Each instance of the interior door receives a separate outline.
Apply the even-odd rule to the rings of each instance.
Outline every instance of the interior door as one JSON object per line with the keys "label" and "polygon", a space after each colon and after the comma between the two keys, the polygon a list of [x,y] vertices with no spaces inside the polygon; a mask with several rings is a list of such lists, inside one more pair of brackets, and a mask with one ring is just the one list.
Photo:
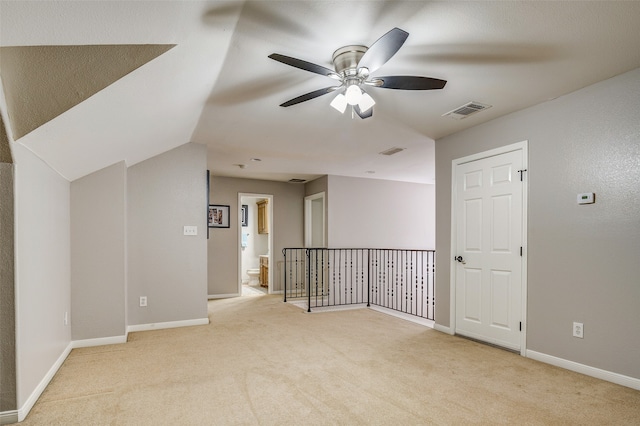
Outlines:
{"label": "interior door", "polygon": [[520,149],[457,165],[455,175],[455,191],[456,239],[454,248],[456,309],[455,333],[467,336],[515,350],[521,350],[522,293],[523,289],[523,259],[522,255],[523,235],[523,184],[521,177],[523,166],[523,151]]}

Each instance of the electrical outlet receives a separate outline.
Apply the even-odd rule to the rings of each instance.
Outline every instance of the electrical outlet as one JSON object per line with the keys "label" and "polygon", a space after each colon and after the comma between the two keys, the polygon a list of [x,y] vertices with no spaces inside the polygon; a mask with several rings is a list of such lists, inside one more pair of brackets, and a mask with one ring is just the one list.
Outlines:
{"label": "electrical outlet", "polygon": [[584,328],[583,323],[573,322],[573,337],[582,338],[584,337]]}
{"label": "electrical outlet", "polygon": [[139,306],[142,307],[146,307],[147,305],[147,298],[146,296],[142,296],[140,297]]}
{"label": "electrical outlet", "polygon": [[183,229],[183,234],[186,236],[196,236],[197,234],[197,226],[184,226]]}

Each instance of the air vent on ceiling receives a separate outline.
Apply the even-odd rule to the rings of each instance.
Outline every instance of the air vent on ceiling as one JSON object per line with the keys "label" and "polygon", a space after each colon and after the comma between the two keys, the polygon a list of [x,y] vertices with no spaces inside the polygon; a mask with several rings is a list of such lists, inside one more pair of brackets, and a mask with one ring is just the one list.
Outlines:
{"label": "air vent on ceiling", "polygon": [[467,103],[464,105],[442,115],[443,117],[448,116],[455,119],[462,119],[467,117],[471,115],[486,109],[491,108],[491,105],[488,105],[473,101]]}
{"label": "air vent on ceiling", "polygon": [[406,148],[402,148],[394,147],[379,153],[379,154],[389,156],[396,154],[403,151]]}
{"label": "air vent on ceiling", "polygon": [[304,179],[298,179],[294,178],[287,181],[290,183],[303,183],[307,181]]}

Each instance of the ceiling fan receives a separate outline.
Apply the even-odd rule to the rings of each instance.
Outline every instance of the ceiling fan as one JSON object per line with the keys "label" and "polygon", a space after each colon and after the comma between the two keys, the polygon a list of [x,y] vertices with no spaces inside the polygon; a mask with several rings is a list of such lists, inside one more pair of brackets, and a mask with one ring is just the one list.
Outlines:
{"label": "ceiling fan", "polygon": [[442,89],[448,81],[434,78],[417,76],[389,76],[375,77],[371,75],[397,53],[408,37],[409,33],[398,28],[394,28],[381,37],[369,47],[358,45],[350,45],[337,49],[334,53],[332,59],[335,71],[325,67],[295,58],[275,53],[267,56],[272,59],[297,68],[329,77],[337,80],[340,84],[319,89],[299,96],[281,104],[280,107],[288,107],[336,91],[341,91],[330,104],[343,114],[349,104],[353,110],[358,116],[364,119],[372,116],[375,102],[372,97],[363,90],[363,86],[367,86],[390,89],[413,90],[427,90]]}

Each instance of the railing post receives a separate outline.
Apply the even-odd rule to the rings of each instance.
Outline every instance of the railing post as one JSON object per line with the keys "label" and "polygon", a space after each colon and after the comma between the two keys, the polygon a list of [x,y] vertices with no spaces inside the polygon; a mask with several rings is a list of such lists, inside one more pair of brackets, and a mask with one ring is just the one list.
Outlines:
{"label": "railing post", "polygon": [[284,276],[284,301],[286,304],[287,300],[287,263],[286,248],[283,248],[282,251],[284,258],[284,266],[283,270]]}
{"label": "railing post", "polygon": [[311,301],[311,267],[310,250],[306,248],[306,252],[307,274],[307,285],[308,307],[308,311],[306,312],[311,312],[311,305],[310,307]]}
{"label": "railing post", "polygon": [[371,276],[372,272],[371,257],[370,255],[371,251],[369,248],[367,251],[367,263],[368,267],[367,278],[367,307],[370,307],[371,283]]}

